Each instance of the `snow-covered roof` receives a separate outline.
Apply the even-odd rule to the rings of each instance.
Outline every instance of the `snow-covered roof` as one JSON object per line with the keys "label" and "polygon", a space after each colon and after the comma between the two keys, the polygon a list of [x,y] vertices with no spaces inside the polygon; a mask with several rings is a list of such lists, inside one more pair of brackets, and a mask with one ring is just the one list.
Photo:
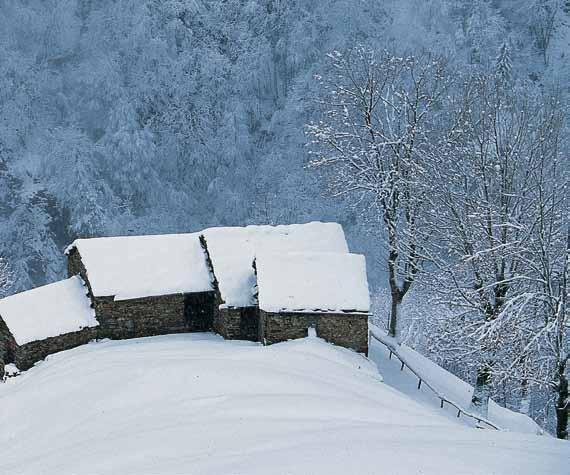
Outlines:
{"label": "snow-covered roof", "polygon": [[325,312],[329,313],[344,312],[357,312],[368,313],[370,306],[366,269],[364,256],[356,254],[338,253],[290,253],[286,254],[265,253],[257,255],[256,260],[259,308],[267,312]]}
{"label": "snow-covered roof", "polygon": [[0,316],[5,322],[16,341],[19,345],[80,330],[84,328],[98,326],[94,311],[90,305],[90,300],[87,295],[87,288],[80,277],[75,276],[68,279],[13,295],[0,300]]}
{"label": "snow-covered roof", "polygon": [[78,250],[85,268],[94,296],[114,296],[116,300],[121,300],[179,293],[203,292],[212,290],[211,276],[206,263],[205,254],[199,241],[199,234],[172,234],[164,235],[109,237],[76,240],[65,252],[69,253],[74,247]]}
{"label": "snow-covered roof", "polygon": [[209,255],[211,260],[221,296],[226,306],[239,307],[246,307],[254,304],[254,297],[255,277],[253,267],[254,249],[248,238],[248,232],[246,228],[230,228],[220,227],[205,230],[203,234],[206,240]]}
{"label": "snow-covered roof", "polygon": [[250,241],[255,248],[256,253],[265,252],[289,252],[293,251],[314,252],[327,252],[348,253],[348,247],[342,226],[338,223],[308,222],[310,223],[272,226],[268,225],[252,225],[246,227]]}
{"label": "snow-covered roof", "polygon": [[348,248],[342,227],[336,223],[311,222],[304,224],[299,224],[272,226],[268,225],[251,225],[243,228],[233,227],[220,227],[207,229],[203,233],[206,239],[208,250],[219,286],[220,293],[225,305],[233,307],[244,307],[254,305],[255,301],[254,297],[256,280],[253,268],[253,263],[256,254],[267,252],[278,253],[286,253],[294,251],[304,251],[347,253]]}

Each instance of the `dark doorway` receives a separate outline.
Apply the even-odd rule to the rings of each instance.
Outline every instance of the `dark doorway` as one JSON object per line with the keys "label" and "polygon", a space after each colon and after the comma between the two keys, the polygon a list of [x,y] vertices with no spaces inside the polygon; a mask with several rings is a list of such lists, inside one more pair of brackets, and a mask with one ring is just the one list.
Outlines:
{"label": "dark doorway", "polygon": [[186,294],[185,298],[184,315],[186,323],[190,331],[194,331],[199,332],[212,330],[215,305],[215,292],[202,292],[200,293],[196,293]]}

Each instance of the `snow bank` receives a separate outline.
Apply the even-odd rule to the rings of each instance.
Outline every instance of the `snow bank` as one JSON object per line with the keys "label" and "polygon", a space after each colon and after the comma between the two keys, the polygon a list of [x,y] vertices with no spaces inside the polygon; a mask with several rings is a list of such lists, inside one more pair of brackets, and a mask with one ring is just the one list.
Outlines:
{"label": "snow bank", "polygon": [[48,360],[0,386],[0,473],[24,475],[157,475],[197,474],[202,475],[345,475],[350,474],[371,475],[560,475],[568,472],[570,444],[542,437],[468,428],[380,382],[375,367],[362,356],[313,338],[264,347],[253,343],[225,341],[208,333],[94,343],[50,356]]}
{"label": "snow bank", "polygon": [[336,223],[311,222],[304,224],[299,224],[272,226],[266,225],[251,225],[244,228],[228,227],[209,228],[202,233],[206,239],[209,253],[219,285],[220,292],[226,306],[237,307],[251,306],[255,304],[254,294],[256,281],[252,265],[256,254],[265,252],[284,253],[296,251],[309,251],[347,253],[348,248],[342,227]]}
{"label": "snow bank", "polygon": [[368,313],[370,305],[365,262],[364,256],[355,254],[325,253],[290,253],[286,254],[262,253],[257,256],[256,261],[260,309],[269,312],[292,311],[307,311],[338,312],[347,311]]}
{"label": "snow bank", "polygon": [[171,294],[209,291],[212,290],[211,278],[206,263],[205,255],[199,241],[199,234],[173,234],[167,235],[108,237],[76,240],[65,252],[77,247],[85,266],[94,296],[115,296],[115,300],[121,300]]}
{"label": "snow bank", "polygon": [[[371,331],[381,340],[393,346],[398,346],[398,354],[417,372],[441,395],[459,405],[465,410],[469,410],[473,389],[471,385],[457,377],[435,363],[404,344],[398,345],[394,339],[387,336],[381,329],[371,326]],[[418,379],[406,369],[402,372],[399,360],[395,357],[389,358],[389,352],[386,347],[372,339],[369,351],[369,357],[378,365],[386,383],[411,397],[417,401],[439,407],[440,401],[427,387],[422,386],[421,391],[417,389]],[[503,430],[533,434],[542,434],[542,429],[531,418],[503,407],[491,400],[489,406],[488,420],[497,425]],[[445,413],[450,417],[456,419],[457,411],[451,406],[446,406]],[[476,424],[472,419],[462,418],[462,422],[472,426]]]}
{"label": "snow bank", "polygon": [[98,325],[94,311],[90,306],[90,301],[87,295],[87,290],[81,278],[76,276],[68,279],[14,295],[0,300],[0,315],[10,330],[16,341],[19,345],[80,330],[87,327],[94,327]]}

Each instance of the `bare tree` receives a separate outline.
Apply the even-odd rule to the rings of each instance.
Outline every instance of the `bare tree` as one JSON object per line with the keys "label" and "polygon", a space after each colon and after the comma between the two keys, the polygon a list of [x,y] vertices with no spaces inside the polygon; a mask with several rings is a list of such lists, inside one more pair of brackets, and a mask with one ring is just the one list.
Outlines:
{"label": "bare tree", "polygon": [[399,306],[416,279],[424,258],[423,249],[428,239],[425,223],[425,196],[429,191],[428,164],[436,155],[437,138],[441,125],[443,110],[442,106],[449,83],[445,59],[427,54],[419,57],[400,57],[388,52],[378,53],[359,47],[345,53],[335,52],[329,55],[331,60],[330,67],[321,83],[323,95],[318,101],[321,107],[321,119],[308,125],[307,131],[312,140],[313,152],[312,167],[321,170],[334,196],[349,195],[363,210],[372,211],[385,238],[387,272],[391,298],[391,307],[388,327],[390,335],[396,336]]}
{"label": "bare tree", "polygon": [[[570,400],[568,371],[570,358],[570,320],[568,304],[569,288],[570,230],[567,235],[563,259],[561,268],[556,269],[556,263],[549,269],[544,266],[544,276],[551,273],[543,283],[542,315],[545,321],[535,340],[538,344],[532,349],[538,367],[537,376],[537,381],[551,390],[554,395],[556,422],[556,436],[561,439],[568,439],[568,415],[570,411]],[[538,335],[545,337],[541,343]]]}
{"label": "bare tree", "polygon": [[562,5],[561,0],[536,0],[531,6],[533,14],[531,17],[533,22],[530,25],[530,30],[534,37],[538,49],[542,55],[545,66],[548,64],[548,50],[556,28],[556,21],[558,13]]}
{"label": "bare tree", "polygon": [[533,278],[529,292],[532,296],[531,314],[535,316],[535,327],[527,344],[521,353],[521,357],[530,363],[524,379],[547,390],[552,396],[555,408],[557,438],[568,439],[568,412],[570,412],[570,403],[568,387],[568,371],[570,356],[570,308],[568,307],[570,267],[570,226],[568,212],[570,208],[568,170],[563,167],[560,162],[545,160],[546,154],[541,156],[541,162],[534,175],[536,186],[532,191],[536,217],[533,236],[529,243],[529,253],[527,260]]}
{"label": "bare tree", "polygon": [[432,218],[438,246],[433,253],[438,271],[434,275],[434,289],[440,302],[453,309],[452,318],[445,321],[433,335],[442,339],[442,345],[476,373],[472,409],[486,416],[494,378],[500,381],[515,374],[515,369],[529,365],[521,356],[535,332],[535,323],[528,313],[537,295],[531,290],[537,279],[531,246],[535,239],[540,209],[537,205],[537,173],[548,164],[556,161],[563,114],[556,100],[546,104],[544,97],[531,93],[524,87],[512,88],[494,76],[481,75],[470,81],[457,107],[458,117],[454,140],[454,159],[434,169],[435,180],[442,184],[432,207],[434,211]]}

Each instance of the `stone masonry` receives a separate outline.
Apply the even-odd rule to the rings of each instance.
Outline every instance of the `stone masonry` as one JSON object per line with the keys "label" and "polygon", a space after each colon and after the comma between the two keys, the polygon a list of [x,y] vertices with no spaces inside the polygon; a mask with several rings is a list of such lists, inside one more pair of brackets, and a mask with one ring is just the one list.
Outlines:
{"label": "stone masonry", "polygon": [[364,354],[368,354],[368,315],[351,313],[340,313],[336,314],[324,313],[268,313],[260,310],[259,325],[259,339],[265,344],[270,344],[298,338],[303,338],[307,336],[309,327],[314,327],[318,336],[331,343],[353,349]]}
{"label": "stone masonry", "polygon": [[86,328],[78,331],[27,343],[16,348],[14,362],[20,371],[24,371],[32,367],[35,363],[44,359],[51,354],[77,347],[97,338],[97,327],[92,328]]}
{"label": "stone masonry", "polygon": [[256,307],[244,307],[242,308],[222,308],[217,311],[214,318],[214,330],[226,339],[237,339],[255,341],[259,341],[259,309]]}
{"label": "stone masonry", "polygon": [[0,378],[4,377],[4,368],[5,364],[14,363],[21,370],[26,370],[33,366],[36,362],[40,361],[51,354],[70,349],[87,343],[92,340],[97,338],[98,334],[98,327],[81,329],[82,330],[31,342],[19,346],[0,317]]}
{"label": "stone masonry", "polygon": [[87,272],[77,249],[71,249],[68,258],[68,276],[79,274],[86,282],[99,324],[99,338],[123,339],[174,333],[180,333],[194,331],[208,331],[212,329],[215,305],[215,292],[205,292],[186,294],[174,294],[115,301],[113,296],[99,297],[93,296]]}
{"label": "stone masonry", "polygon": [[90,283],[88,278],[86,269],[82,261],[79,253],[77,249],[74,248],[69,251],[67,262],[68,277],[71,277],[75,275],[80,275],[87,286],[89,291],[89,296],[92,297],[92,291]]}
{"label": "stone masonry", "polygon": [[254,341],[258,341],[259,311],[258,307],[251,306],[247,307],[223,307],[224,301],[222,298],[211,257],[208,248],[206,238],[202,235],[200,238],[200,242],[205,254],[206,261],[212,278],[212,282],[214,289],[214,312],[212,325],[212,329],[226,339],[237,339]]}
{"label": "stone masonry", "polygon": [[97,319],[100,325],[99,338],[124,339],[149,336],[168,333],[178,333],[187,331],[186,322],[184,316],[184,294],[179,294],[165,296],[141,298],[115,302],[113,297],[92,297]]}
{"label": "stone masonry", "polygon": [[17,346],[15,341],[8,328],[5,323],[0,316],[0,381],[4,375],[4,370],[5,364],[12,363],[15,357],[15,353]]}

